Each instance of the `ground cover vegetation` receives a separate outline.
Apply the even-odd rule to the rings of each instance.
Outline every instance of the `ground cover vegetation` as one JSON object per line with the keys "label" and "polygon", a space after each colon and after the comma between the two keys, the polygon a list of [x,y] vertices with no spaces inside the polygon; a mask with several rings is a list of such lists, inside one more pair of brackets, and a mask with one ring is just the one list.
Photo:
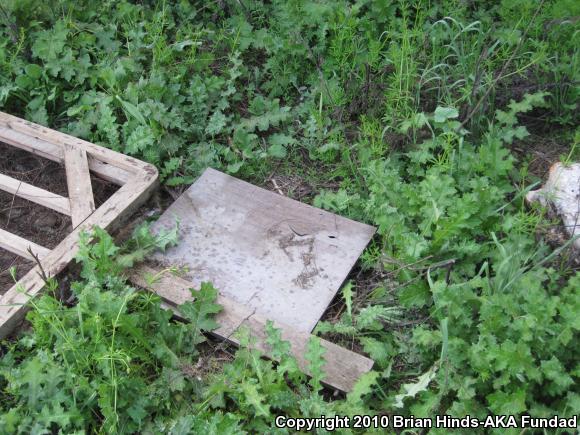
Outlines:
{"label": "ground cover vegetation", "polygon": [[181,307],[187,323],[174,322],[154,295],[135,291],[124,278],[124,270],[152,250],[177,242],[173,233],[154,238],[141,226],[130,243],[119,248],[105,232],[96,229],[94,245],[84,242],[78,258],[82,272],[72,287],[75,304],[58,300],[55,281],[47,284],[47,293],[32,304],[29,331],[3,344],[0,365],[0,433],[113,432],[163,433],[273,431],[273,416],[379,414],[479,416],[490,414],[572,415],[580,413],[579,376],[580,276],[570,256],[569,244],[555,243],[549,236],[559,224],[543,209],[526,207],[522,196],[542,179],[548,162],[578,160],[579,4],[573,1],[317,1],[65,1],[7,0],[0,5],[0,105],[3,110],[148,161],[158,166],[165,189],[178,192],[209,165],[263,186],[276,179],[300,180],[284,193],[291,196],[307,185],[304,201],[376,226],[379,231],[333,310],[316,329],[319,334],[372,356],[376,368],[347,396],[332,396],[322,389],[324,354],[313,340],[308,353],[313,378],[301,374],[274,327],[268,333],[279,364],[273,365],[245,346],[213,370],[200,370],[210,362],[203,332],[215,328],[216,290],[208,283],[195,301]]}

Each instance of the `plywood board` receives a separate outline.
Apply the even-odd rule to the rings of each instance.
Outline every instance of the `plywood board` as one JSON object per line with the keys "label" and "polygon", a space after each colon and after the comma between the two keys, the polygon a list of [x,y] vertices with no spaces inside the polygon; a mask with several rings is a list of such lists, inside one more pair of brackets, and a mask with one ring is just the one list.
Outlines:
{"label": "plywood board", "polygon": [[374,228],[301,203],[242,181],[212,169],[207,169],[194,185],[171,205],[153,227],[154,230],[173,227],[177,218],[180,223],[180,244],[156,255],[154,259],[163,266],[187,267],[186,278],[196,286],[208,280],[225,296],[256,311],[261,316],[291,326],[301,332],[311,332],[374,233]]}

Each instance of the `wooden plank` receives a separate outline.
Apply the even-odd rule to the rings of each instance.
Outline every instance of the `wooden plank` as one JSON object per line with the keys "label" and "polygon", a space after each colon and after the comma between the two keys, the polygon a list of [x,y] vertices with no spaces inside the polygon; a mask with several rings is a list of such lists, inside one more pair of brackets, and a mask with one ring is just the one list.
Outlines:
{"label": "wooden plank", "polygon": [[7,231],[0,229],[0,247],[8,251],[27,259],[34,260],[34,257],[30,254],[29,249],[40,258],[46,257],[50,251],[50,250]]}
{"label": "wooden plank", "polygon": [[87,157],[85,149],[68,145],[64,149],[65,168],[67,176],[67,183],[69,195],[71,211],[71,216],[73,228],[79,225],[95,211],[95,206]]}
{"label": "wooden plank", "polygon": [[90,171],[98,176],[104,180],[108,181],[121,186],[127,183],[131,179],[132,175],[128,172],[120,168],[115,167],[115,166],[101,161],[89,155],[88,154],[88,159],[89,167]]}
{"label": "wooden plank", "polygon": [[170,206],[153,226],[153,231],[174,226],[176,216],[180,222],[180,244],[154,256],[154,260],[164,266],[185,266],[188,270],[186,277],[197,286],[204,281],[212,282],[223,294],[236,301],[256,309],[260,314],[305,332],[311,332],[335,295],[374,233],[375,228],[299,202],[255,186],[212,169],[207,169],[199,179]]}
{"label": "wooden plank", "polygon": [[[154,166],[150,166],[140,174],[135,175],[131,181],[123,186],[79,226],[72,231],[57,247],[41,259],[41,267],[47,277],[52,277],[64,269],[74,257],[78,251],[78,240],[81,231],[89,230],[92,226],[97,225],[103,228],[114,226],[143,203],[157,186],[157,172]],[[41,291],[45,284],[42,277],[40,267],[36,266],[4,294],[0,298],[0,338],[6,337],[23,318],[28,308],[26,303]]]}
{"label": "wooden plank", "polygon": [[[62,147],[66,145],[78,146],[85,149],[87,153],[101,161],[112,165],[134,174],[150,170],[148,164],[132,157],[118,153],[108,149],[83,140],[13,116],[0,111],[0,137],[18,137],[21,145],[36,149],[39,143],[33,139],[37,139]],[[61,156],[63,152],[61,149]]]}
{"label": "wooden plank", "polygon": [[[267,337],[265,330],[267,319],[248,307],[240,304],[220,293],[216,301],[224,308],[215,318],[221,327],[211,333],[235,344],[240,344],[233,335],[241,326],[247,326],[251,332],[255,342],[254,346],[267,355],[270,350],[266,341]],[[326,361],[324,369],[326,375],[323,382],[330,386],[346,392],[350,392],[359,378],[372,369],[373,364],[372,360],[348,350],[326,340],[321,339],[321,344],[326,350],[324,357]],[[194,299],[190,290],[194,284],[179,277],[166,274],[159,274],[157,270],[141,265],[132,270],[129,277],[133,283],[156,293],[167,302],[176,306]],[[275,326],[281,329],[282,338],[291,344],[291,352],[296,359],[301,369],[308,373],[308,363],[304,357],[308,341],[311,337],[310,333],[297,330],[280,322],[274,322]],[[146,276],[159,276],[152,284],[147,281]]]}
{"label": "wooden plank", "polygon": [[[18,132],[7,127],[0,122],[0,141],[4,142],[10,145],[59,163],[64,163],[64,152],[62,146]],[[97,175],[106,180],[114,183],[118,185],[124,185],[130,178],[132,174],[125,170],[99,160],[89,154],[88,158],[90,170]]]}
{"label": "wooden plank", "polygon": [[49,208],[66,215],[71,215],[71,209],[69,199],[56,194],[34,186],[5,175],[0,173],[0,189],[17,196]]}

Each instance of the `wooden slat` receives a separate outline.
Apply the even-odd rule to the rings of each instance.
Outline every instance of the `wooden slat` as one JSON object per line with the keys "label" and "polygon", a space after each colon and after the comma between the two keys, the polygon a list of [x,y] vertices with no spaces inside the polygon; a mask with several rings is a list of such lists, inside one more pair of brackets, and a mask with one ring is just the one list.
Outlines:
{"label": "wooden slat", "polygon": [[[157,185],[157,170],[150,164],[148,169],[137,175],[128,183],[123,186],[79,226],[72,231],[61,243],[41,260],[42,269],[47,277],[53,277],[65,268],[78,252],[78,243],[80,232],[88,230],[95,225],[106,228],[117,225],[148,198]],[[36,266],[26,274],[23,278],[0,297],[0,338],[7,336],[22,319],[28,309],[27,302],[41,291],[45,284],[43,280],[40,267]]]}
{"label": "wooden slat", "polygon": [[0,190],[3,190],[22,198],[49,208],[66,215],[71,215],[71,209],[69,199],[56,194],[34,186],[5,175],[0,174]]}
{"label": "wooden slat", "polygon": [[[89,155],[103,162],[130,173],[134,174],[151,171],[153,167],[146,163],[132,157],[115,152],[108,149],[74,137],[13,116],[0,111],[0,137],[18,136],[20,145],[41,151],[44,151],[44,145],[33,140],[38,139],[60,147],[67,145],[78,146],[85,149]],[[63,152],[61,148],[61,157]]]}
{"label": "wooden slat", "polygon": [[118,168],[113,165],[103,162],[89,155],[88,156],[89,168],[93,173],[97,175],[102,179],[113,183],[121,186],[127,183],[131,179],[132,175],[128,172],[122,169]]}
{"label": "wooden slat", "polygon": [[[215,317],[220,327],[212,333],[235,344],[239,344],[233,334],[243,325],[248,327],[255,341],[254,346],[261,351],[268,355],[269,349],[266,341],[267,337],[265,330],[267,319],[248,307],[220,294],[216,300],[224,309]],[[345,392],[351,391],[358,379],[372,369],[373,364],[372,360],[325,340],[321,339],[321,344],[326,350],[324,357],[326,361],[324,368],[326,375],[324,383]],[[159,272],[147,266],[142,265],[132,270],[129,278],[133,283],[156,293],[167,302],[176,306],[193,299],[191,291],[192,283],[181,278],[169,275],[164,273],[152,283],[147,282],[146,276],[156,276]],[[311,335],[306,332],[302,332],[276,321],[275,326],[281,329],[282,338],[291,344],[291,351],[303,371],[308,372],[308,363],[305,358],[306,347]]]}
{"label": "wooden slat", "polygon": [[30,254],[29,249],[41,259],[50,253],[50,250],[7,231],[0,229],[0,247],[24,258],[34,260],[34,257]]}
{"label": "wooden slat", "polygon": [[94,199],[86,151],[82,148],[70,146],[65,146],[64,151],[65,168],[67,177],[67,183],[69,195],[73,228],[79,225],[95,211]]}
{"label": "wooden slat", "polygon": [[[6,124],[2,122],[2,115],[7,115],[0,112],[0,141],[50,160],[60,163],[64,163],[64,152],[62,146],[9,128]],[[102,178],[118,185],[124,185],[130,178],[132,173],[108,163],[101,161],[94,157],[89,155],[88,158],[90,170]]]}

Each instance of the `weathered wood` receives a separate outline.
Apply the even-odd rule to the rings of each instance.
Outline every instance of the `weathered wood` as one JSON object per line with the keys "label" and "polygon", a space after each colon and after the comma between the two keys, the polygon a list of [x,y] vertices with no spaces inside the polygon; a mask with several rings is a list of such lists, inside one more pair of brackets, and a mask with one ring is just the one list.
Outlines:
{"label": "weathered wood", "polygon": [[[144,202],[157,185],[157,169],[149,164],[58,132],[0,112],[0,141],[61,163],[65,163],[65,148],[74,148],[84,150],[88,159],[83,177],[85,181],[84,193],[86,192],[87,168],[102,177],[123,186],[79,225],[53,250],[43,255],[38,266],[29,271],[21,280],[0,297],[0,338],[5,337],[22,318],[27,309],[27,302],[41,291],[45,284],[42,277],[41,271],[50,278],[63,270],[76,254],[80,232],[96,226],[109,228],[122,221],[134,210]],[[70,200],[5,176],[0,176],[0,188],[56,210],[54,205],[55,201],[60,205],[61,211],[71,215]],[[76,217],[77,224],[81,217]]]}
{"label": "weathered wood", "polygon": [[[142,177],[137,178],[123,186],[79,226],[72,231],[57,247],[41,259],[41,266],[47,277],[52,277],[64,269],[74,257],[78,251],[78,241],[80,232],[90,230],[95,224],[105,229],[114,224],[126,214],[130,213],[138,207],[145,201],[156,186],[157,178],[157,171],[150,171]],[[41,291],[45,284],[41,275],[41,269],[37,266],[30,271],[16,284],[0,297],[0,338],[5,337],[23,317],[27,309],[26,303]]]}
{"label": "weathered wood", "polygon": [[67,183],[69,195],[73,228],[79,225],[95,211],[95,207],[90,175],[86,151],[84,149],[67,145],[64,149],[65,168],[67,177]]}
{"label": "weathered wood", "polygon": [[[78,146],[85,149],[87,153],[101,161],[122,169],[132,174],[137,173],[145,169],[147,164],[132,157],[117,153],[105,148],[60,132],[45,127],[5,113],[0,111],[0,139],[8,143],[9,140],[16,142],[22,147],[27,147],[32,150],[47,151],[45,145],[47,142],[60,147],[59,157],[64,158],[62,146],[67,145]],[[54,149],[49,154],[57,155]]]}
{"label": "weathered wood", "polygon": [[[216,319],[220,327],[211,333],[235,344],[240,344],[233,334],[242,326],[248,327],[255,341],[254,346],[267,355],[270,350],[266,342],[267,336],[265,330],[267,319],[256,313],[254,309],[242,305],[220,293],[216,301],[224,308],[221,312],[217,314]],[[359,378],[372,369],[373,361],[370,359],[341,347],[326,340],[321,339],[321,344],[326,350],[324,357],[326,361],[324,369],[326,375],[323,382],[330,386],[346,392],[350,392]],[[194,299],[190,289],[194,288],[194,284],[186,280],[166,273],[162,273],[145,265],[141,265],[132,270],[129,277],[133,283],[157,294],[165,301],[179,309],[179,305]],[[301,369],[308,373],[308,363],[304,356],[307,351],[306,347],[311,334],[307,332],[299,331],[283,323],[274,321],[274,326],[281,329],[282,338],[290,343],[292,354],[296,359]],[[148,277],[157,277],[153,282],[148,282]]]}
{"label": "weathered wood", "polygon": [[2,174],[0,174],[0,189],[17,196],[30,201],[41,205],[66,215],[71,215],[70,203],[69,199],[56,194],[34,186],[24,182]]}
{"label": "weathered wood", "polygon": [[0,229],[0,247],[24,258],[34,260],[34,258],[29,251],[29,249],[40,258],[45,257],[50,251],[50,250],[7,231]]}
{"label": "weathered wood", "polygon": [[90,171],[95,174],[104,180],[115,184],[121,186],[127,183],[131,178],[132,174],[120,168],[115,167],[115,166],[101,161],[89,155],[88,156],[88,162]]}
{"label": "weathered wood", "polygon": [[179,218],[180,244],[154,256],[155,260],[164,266],[183,266],[187,268],[186,278],[198,286],[203,281],[212,282],[224,295],[241,304],[247,305],[266,317],[290,325],[304,332],[311,332],[335,295],[374,233],[374,228],[299,202],[255,186],[212,169],[207,169],[199,179],[170,206],[153,226],[153,230],[173,227]]}
{"label": "weathered wood", "polygon": [[[27,151],[47,159],[60,163],[64,163],[64,152],[62,146],[12,129],[7,126],[7,120],[15,118],[0,112],[0,141],[10,145]],[[104,162],[89,154],[88,159],[89,167],[92,172],[104,179],[119,185],[125,184],[131,177],[132,173],[124,169],[117,167],[113,164]]]}

